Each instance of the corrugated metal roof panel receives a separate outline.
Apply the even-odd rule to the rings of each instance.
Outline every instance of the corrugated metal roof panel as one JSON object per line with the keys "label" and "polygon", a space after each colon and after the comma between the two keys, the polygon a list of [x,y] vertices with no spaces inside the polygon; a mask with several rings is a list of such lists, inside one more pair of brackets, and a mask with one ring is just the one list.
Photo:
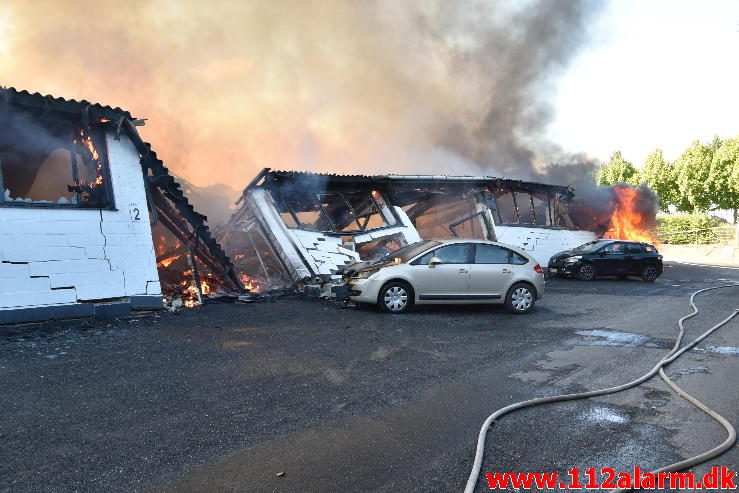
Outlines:
{"label": "corrugated metal roof panel", "polygon": [[58,111],[73,113],[80,113],[87,107],[94,109],[95,116],[107,117],[113,119],[123,116],[129,119],[134,119],[129,112],[119,107],[113,107],[90,102],[86,100],[79,101],[72,99],[67,99],[39,93],[31,93],[26,90],[19,90],[13,87],[4,88],[0,87],[0,103],[4,101],[11,104],[36,107],[43,107],[46,105]]}
{"label": "corrugated metal roof panel", "polygon": [[482,184],[494,181],[499,181],[509,183],[519,183],[522,185],[539,186],[557,188],[569,188],[568,185],[558,185],[546,183],[491,176],[479,175],[475,176],[469,175],[401,175],[397,174],[375,175],[358,175],[327,173],[318,173],[306,171],[292,170],[268,170],[267,175],[289,178],[310,177],[336,179],[343,181],[350,181],[355,180],[363,182],[385,180],[389,181],[430,182],[460,182],[464,181],[473,182],[478,182]]}

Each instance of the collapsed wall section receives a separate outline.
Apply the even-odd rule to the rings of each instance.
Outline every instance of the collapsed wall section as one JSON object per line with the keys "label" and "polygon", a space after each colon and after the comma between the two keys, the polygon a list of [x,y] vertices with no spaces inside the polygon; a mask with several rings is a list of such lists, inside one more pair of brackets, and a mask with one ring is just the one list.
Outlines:
{"label": "collapsed wall section", "polygon": [[[257,278],[262,285],[276,287],[298,282],[319,283],[324,281],[340,279],[342,269],[354,263],[384,254],[421,239],[403,210],[386,204],[379,196],[371,198],[369,190],[361,205],[358,196],[347,200],[341,193],[303,193],[275,192],[265,188],[252,187],[244,190],[242,208],[231,218],[220,237],[221,242],[235,262],[242,276]],[[254,263],[255,256],[260,264]]]}
{"label": "collapsed wall section", "polygon": [[[490,177],[399,175],[368,176],[360,175],[334,175],[287,171],[274,171],[266,168],[244,189],[241,209],[232,217],[221,236],[224,246],[232,257],[239,259],[237,269],[250,275],[259,268],[269,278],[263,259],[275,259],[271,268],[295,281],[311,280],[318,282],[339,279],[343,267],[353,262],[373,260],[422,239],[470,238],[504,242],[523,248],[542,265],[547,265],[550,255],[595,239],[594,232],[577,230],[569,216],[568,206],[574,194],[570,187]],[[251,243],[256,231],[263,247],[261,252],[243,238],[249,237]],[[251,258],[256,254],[260,265]]]}

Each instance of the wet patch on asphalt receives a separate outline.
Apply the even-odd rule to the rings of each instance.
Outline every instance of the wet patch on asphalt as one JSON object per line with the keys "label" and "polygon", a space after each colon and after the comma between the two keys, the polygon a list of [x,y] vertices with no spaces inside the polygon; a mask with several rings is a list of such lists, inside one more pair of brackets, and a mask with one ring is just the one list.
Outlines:
{"label": "wet patch on asphalt", "polygon": [[572,345],[602,346],[621,347],[672,348],[672,343],[643,334],[613,330],[606,328],[598,328],[600,329],[580,330],[574,332],[583,337],[580,339],[571,339],[568,343]]}
{"label": "wet patch on asphalt", "polygon": [[704,353],[720,355],[725,356],[739,356],[739,347],[733,346],[714,346],[710,345],[708,346],[696,348],[692,350],[697,353]]}

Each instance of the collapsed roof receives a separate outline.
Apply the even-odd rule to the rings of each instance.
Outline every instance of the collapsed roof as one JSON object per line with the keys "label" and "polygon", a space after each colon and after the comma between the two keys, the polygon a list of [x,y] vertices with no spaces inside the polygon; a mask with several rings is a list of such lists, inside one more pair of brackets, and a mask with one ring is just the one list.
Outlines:
{"label": "collapsed roof", "polygon": [[574,195],[572,187],[486,176],[402,175],[343,175],[273,170],[265,167],[243,191],[241,209],[234,214],[221,234],[221,243],[236,261],[238,271],[259,276],[261,283],[274,284],[274,276],[281,282],[286,278],[295,281],[336,279],[344,266],[357,261],[371,259],[421,239],[463,237],[511,242],[541,257],[594,238],[591,232],[577,231],[569,216],[569,204]]}

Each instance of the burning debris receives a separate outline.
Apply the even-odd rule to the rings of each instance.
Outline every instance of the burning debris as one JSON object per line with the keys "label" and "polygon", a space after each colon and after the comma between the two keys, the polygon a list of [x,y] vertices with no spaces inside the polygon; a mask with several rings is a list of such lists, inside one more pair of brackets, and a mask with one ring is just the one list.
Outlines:
{"label": "burning debris", "polygon": [[157,262],[165,303],[180,298],[186,307],[193,307],[203,303],[205,299],[229,293],[240,293],[245,291],[240,279],[236,274],[230,261],[218,244],[212,237],[206,224],[206,217],[196,213],[182,192],[180,186],[154,154],[149,159],[148,172],[145,177],[150,199],[154,204],[151,212],[152,230],[155,238],[159,240],[156,244]]}
{"label": "burning debris", "polygon": [[656,244],[656,238],[652,232],[657,225],[656,216],[658,200],[656,194],[645,185],[635,188],[626,184],[618,184],[612,187],[615,199],[613,211],[608,228],[604,236],[608,238],[632,240]]}
{"label": "burning debris", "polygon": [[617,184],[613,186],[591,186],[586,185],[578,189],[578,193],[573,199],[570,205],[570,215],[573,221],[573,226],[580,229],[586,229],[594,232],[599,236],[616,239],[642,241],[652,243],[656,241],[652,231],[656,226],[656,215],[658,207],[658,199],[655,193],[645,185],[636,187],[626,184]]}

